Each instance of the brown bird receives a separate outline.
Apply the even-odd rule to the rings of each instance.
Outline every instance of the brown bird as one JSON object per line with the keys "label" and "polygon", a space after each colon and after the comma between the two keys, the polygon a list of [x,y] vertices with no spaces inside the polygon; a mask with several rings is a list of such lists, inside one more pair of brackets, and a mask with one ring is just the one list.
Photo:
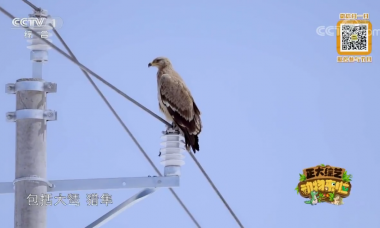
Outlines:
{"label": "brown bird", "polygon": [[158,57],[148,64],[148,67],[154,66],[158,68],[157,77],[158,93],[159,107],[168,121],[173,123],[174,126],[178,126],[179,130],[183,133],[185,140],[186,148],[189,152],[191,147],[193,152],[199,151],[199,141],[198,136],[201,132],[202,126],[200,115],[202,115],[195,103],[190,91],[181,77],[174,69],[168,58],[162,57]]}

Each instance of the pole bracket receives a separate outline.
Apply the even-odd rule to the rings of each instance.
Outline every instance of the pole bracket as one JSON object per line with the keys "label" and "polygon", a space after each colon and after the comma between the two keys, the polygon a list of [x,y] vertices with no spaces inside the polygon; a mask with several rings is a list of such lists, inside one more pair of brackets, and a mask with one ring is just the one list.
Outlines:
{"label": "pole bracket", "polygon": [[53,121],[57,120],[57,112],[53,110],[30,109],[29,109],[20,109],[22,110],[18,110],[15,112],[8,112],[6,113],[6,117],[8,122],[14,122],[21,119],[42,119],[48,121]]}
{"label": "pole bracket", "polygon": [[6,88],[5,89],[6,93],[10,94],[14,94],[18,92],[19,91],[38,91],[50,93],[56,93],[57,91],[57,85],[58,84],[49,82],[41,81],[19,81],[15,83],[10,83],[6,84]]}
{"label": "pole bracket", "polygon": [[29,177],[24,177],[18,178],[13,181],[13,186],[15,186],[15,183],[22,181],[28,181],[37,182],[41,182],[45,183],[48,187],[52,188],[55,186],[52,184],[47,180],[43,178],[39,177],[35,175],[33,175]]}

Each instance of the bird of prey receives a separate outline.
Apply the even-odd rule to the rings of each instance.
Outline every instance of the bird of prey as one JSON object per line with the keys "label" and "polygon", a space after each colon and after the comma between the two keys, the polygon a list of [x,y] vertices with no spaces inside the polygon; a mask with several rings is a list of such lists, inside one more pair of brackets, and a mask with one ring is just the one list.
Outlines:
{"label": "bird of prey", "polygon": [[200,134],[202,127],[201,119],[200,117],[201,113],[195,103],[190,91],[181,77],[174,69],[169,59],[164,57],[158,57],[148,64],[148,67],[154,66],[158,68],[157,77],[158,92],[159,108],[163,113],[168,121],[173,123],[174,126],[179,128],[179,129],[183,134],[185,139],[186,149],[190,152],[190,147],[195,154],[199,149],[199,144],[198,135]]}

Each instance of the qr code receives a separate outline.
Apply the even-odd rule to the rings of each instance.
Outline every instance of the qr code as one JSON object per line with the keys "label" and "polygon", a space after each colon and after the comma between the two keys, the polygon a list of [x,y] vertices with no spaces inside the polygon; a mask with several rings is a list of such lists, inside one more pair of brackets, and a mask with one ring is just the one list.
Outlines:
{"label": "qr code", "polygon": [[367,51],[368,49],[368,25],[366,24],[342,24],[341,27],[341,49],[344,51]]}

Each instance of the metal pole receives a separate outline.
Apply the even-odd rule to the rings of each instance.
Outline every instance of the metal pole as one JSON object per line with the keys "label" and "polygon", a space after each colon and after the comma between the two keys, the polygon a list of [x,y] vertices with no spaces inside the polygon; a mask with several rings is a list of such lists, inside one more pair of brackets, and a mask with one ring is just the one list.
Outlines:
{"label": "metal pole", "polygon": [[[36,176],[46,179],[46,120],[42,119],[20,119],[16,121],[16,170],[15,179]],[[37,206],[29,205],[29,198],[31,202],[35,201],[27,196],[34,195],[40,197],[42,193],[46,194],[47,190],[47,186],[43,182],[37,181],[20,181],[15,183],[15,195],[14,228],[46,228],[46,214],[47,208],[44,206]],[[17,103],[16,110],[29,109],[39,109],[44,110],[46,106],[46,93],[39,91],[18,91],[16,101]],[[32,79],[20,79],[19,81]]]}
{"label": "metal pole", "polygon": [[[16,149],[15,190],[14,228],[45,228],[46,224],[47,206],[41,206],[41,202],[38,200],[42,194],[47,194],[47,187],[43,180],[46,180],[46,119],[44,114],[41,119],[34,116],[30,116],[26,118],[18,118],[16,113]],[[48,46],[43,44],[38,38],[33,36],[27,41],[31,44],[27,47],[32,50],[30,56],[32,63],[32,78],[19,79],[17,82],[43,82],[42,77],[42,64],[48,60],[47,52]],[[46,91],[38,91],[30,89],[16,91],[16,110],[22,110],[32,113],[37,111],[46,109]],[[43,10],[39,10],[28,16],[43,18],[47,19],[47,11]],[[34,30],[42,35],[41,31],[47,30],[46,27],[39,27]]]}

